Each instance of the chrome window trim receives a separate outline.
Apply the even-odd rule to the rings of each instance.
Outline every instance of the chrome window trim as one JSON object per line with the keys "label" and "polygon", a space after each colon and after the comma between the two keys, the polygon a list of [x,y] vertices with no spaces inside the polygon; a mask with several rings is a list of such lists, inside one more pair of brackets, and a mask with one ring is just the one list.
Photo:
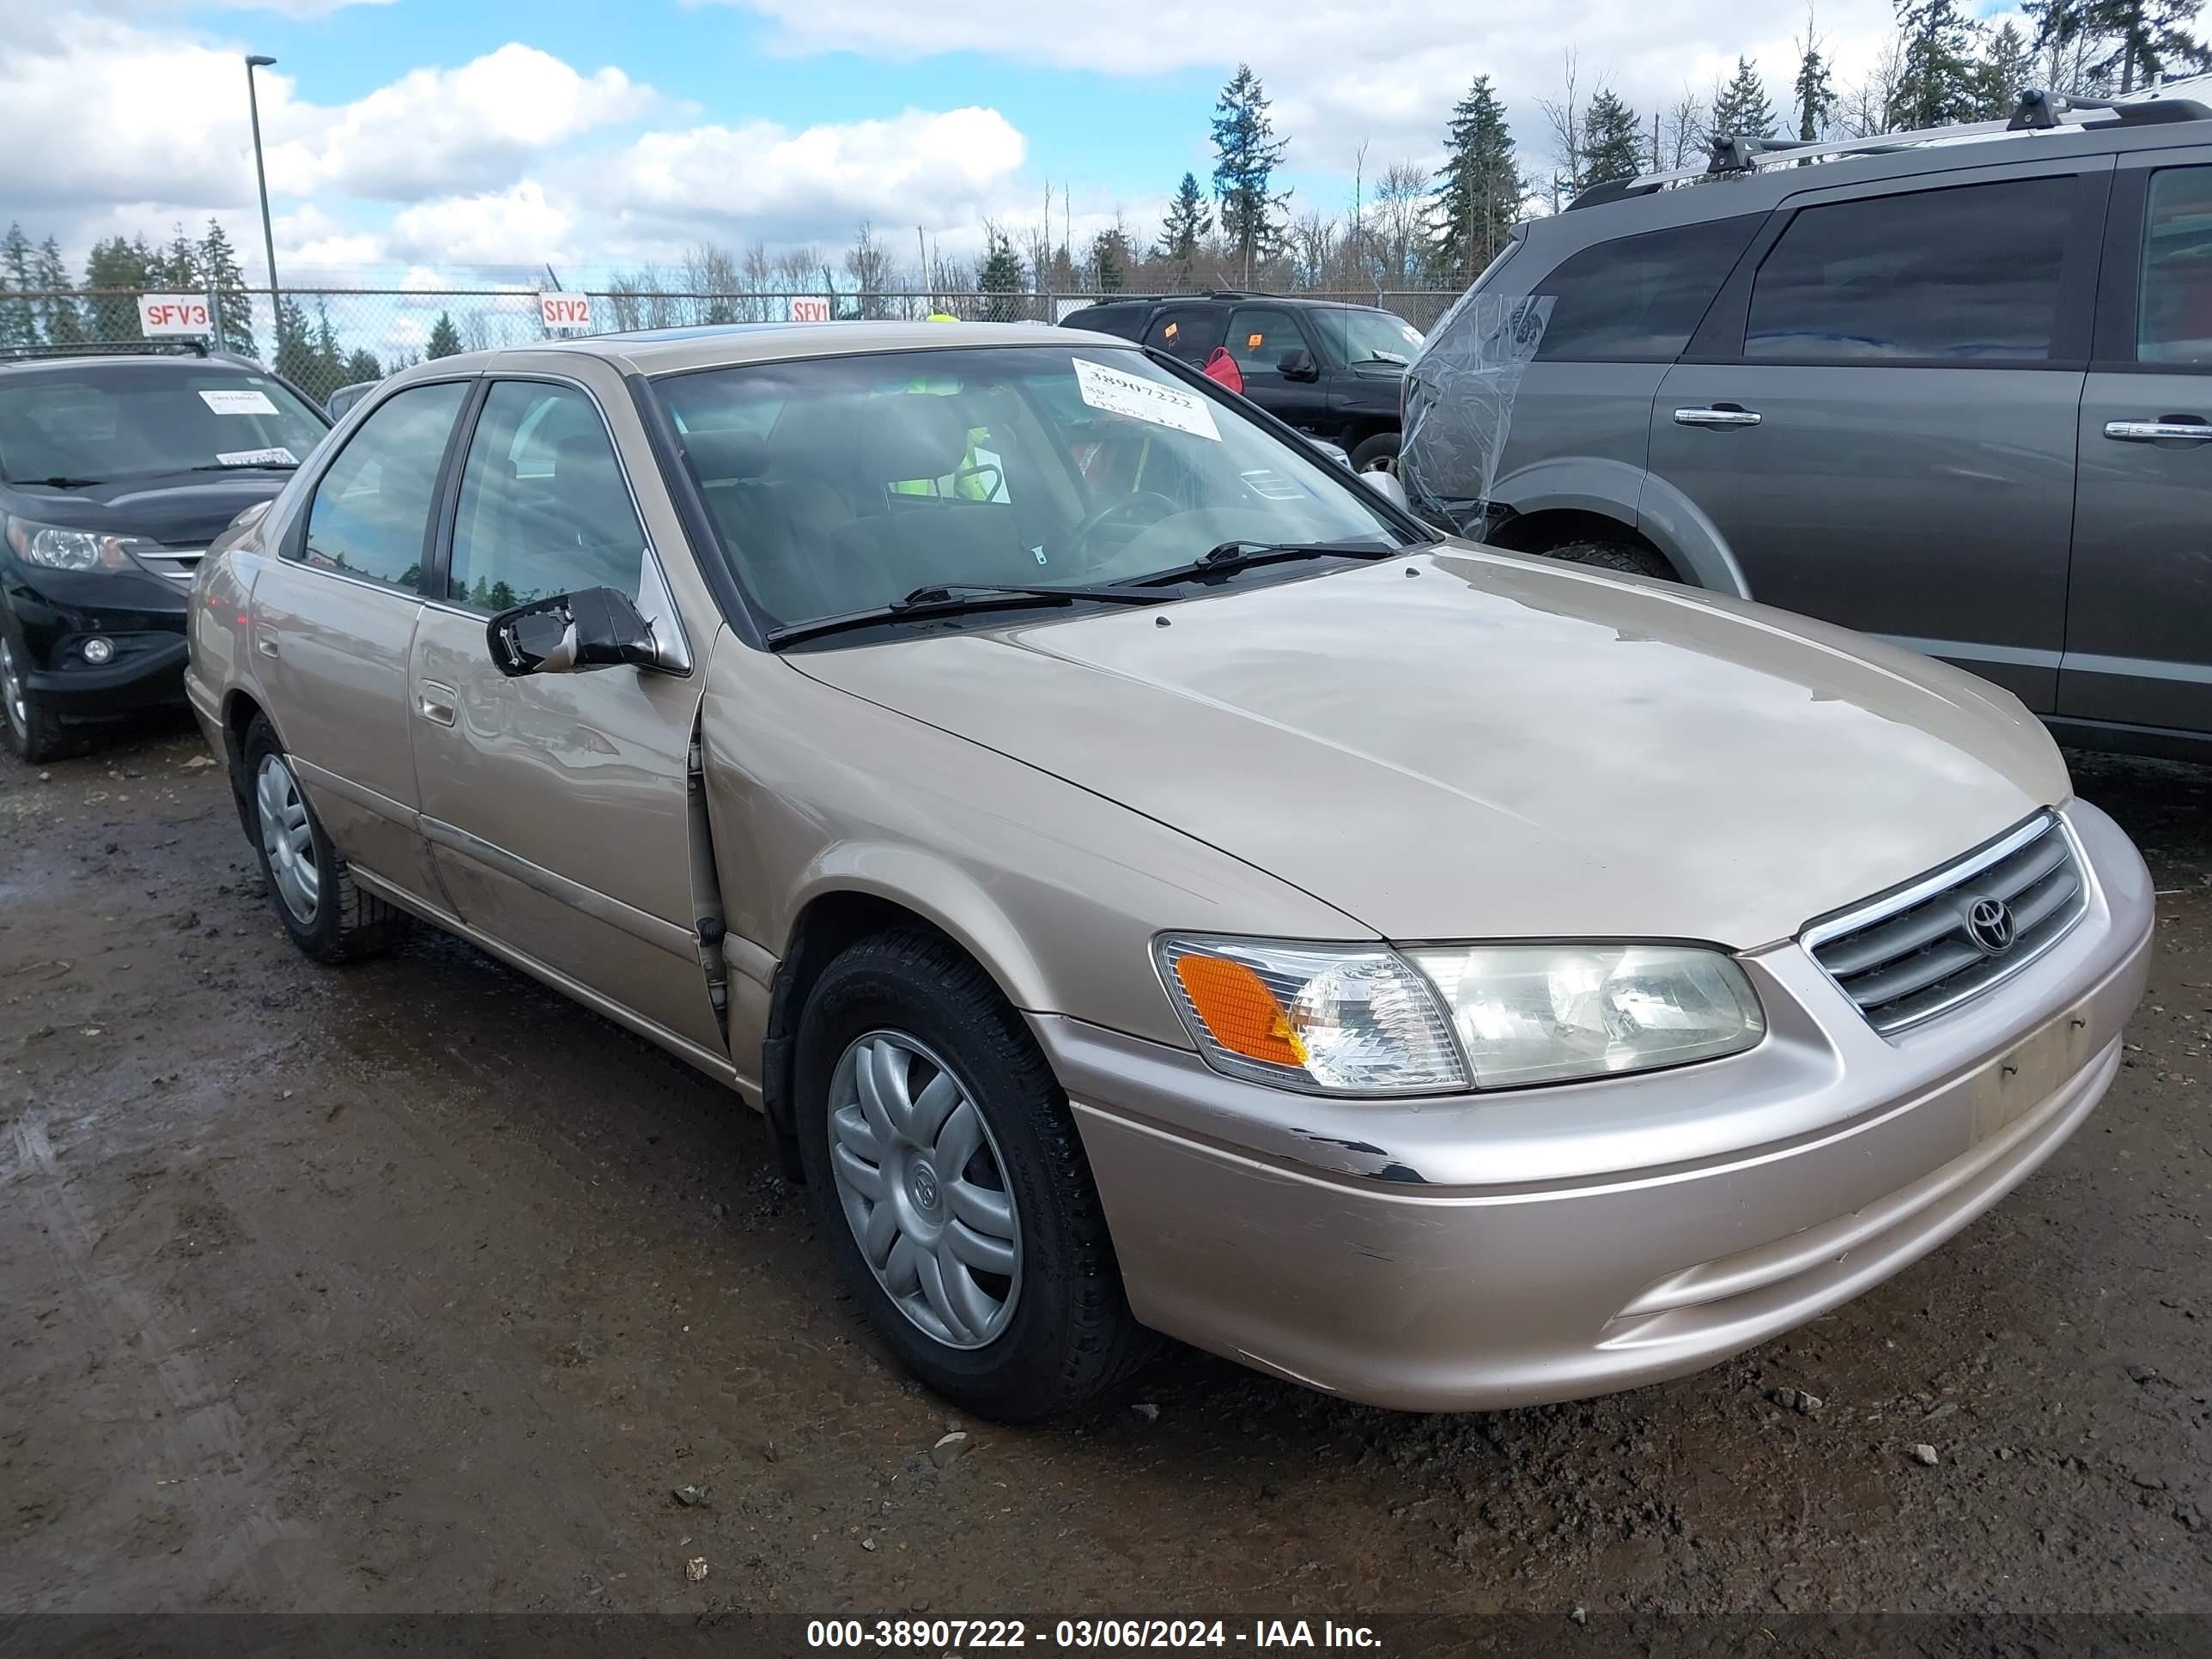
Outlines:
{"label": "chrome window trim", "polygon": [[[1921,878],[1887,896],[1810,924],[1800,931],[1796,940],[1817,969],[1879,1036],[1888,1042],[2000,987],[2049,954],[2076,928],[2087,912],[2091,878],[2090,866],[2078,834],[2063,811],[2045,808],[1996,841]],[[2082,887],[2081,902],[2070,919],[2038,948],[2008,962],[1988,977],[1905,1020],[1886,1028],[1878,1027],[1818,956],[1819,946],[1865,929],[1966,884],[1973,877],[2054,832],[2064,836]]]}
{"label": "chrome window trim", "polygon": [[[420,591],[312,563],[307,556],[313,511],[327,476],[371,417],[395,398],[420,388],[444,385],[471,386],[483,376],[478,371],[429,376],[400,384],[383,383],[380,395],[363,398],[348,411],[349,424],[344,438],[305,480],[295,516],[287,516],[278,534],[271,538],[269,556],[283,565],[349,581],[369,589],[423,602]],[[462,407],[455,415],[456,422],[467,412],[469,396],[465,393]],[[297,552],[287,549],[296,535]],[[284,491],[271,501],[271,514]],[[302,483],[302,473],[295,472],[294,483]],[[447,443],[450,446],[453,434],[449,430]]]}

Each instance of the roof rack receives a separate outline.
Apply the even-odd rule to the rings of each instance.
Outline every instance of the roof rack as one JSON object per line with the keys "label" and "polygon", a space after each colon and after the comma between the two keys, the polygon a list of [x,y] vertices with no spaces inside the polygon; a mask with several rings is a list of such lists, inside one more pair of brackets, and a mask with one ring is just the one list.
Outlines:
{"label": "roof rack", "polygon": [[0,362],[53,360],[89,356],[156,355],[190,355],[206,359],[212,354],[206,340],[196,337],[171,337],[118,342],[86,342],[61,344],[30,344],[0,346]]}
{"label": "roof rack", "polygon": [[[1881,154],[1960,140],[2002,137],[2014,132],[2051,130],[2068,125],[2090,130],[2212,119],[2212,107],[2192,100],[2167,98],[2124,100],[2073,98],[2032,88],[2023,92],[2010,118],[1848,139],[1809,141],[1741,134],[1715,136],[1706,163],[1601,183],[1582,192],[1569,204],[1570,210],[1653,193],[1669,185],[1692,180],[1747,175],[1776,165],[1856,155]],[[2101,117],[2092,125],[2085,116]]]}

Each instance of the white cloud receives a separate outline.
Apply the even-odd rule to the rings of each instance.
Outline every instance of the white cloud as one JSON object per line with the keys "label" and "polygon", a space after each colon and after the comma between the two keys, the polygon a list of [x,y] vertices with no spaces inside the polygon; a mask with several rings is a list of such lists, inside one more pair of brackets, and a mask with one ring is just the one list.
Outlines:
{"label": "white cloud", "polygon": [[969,107],[945,112],[908,111],[893,118],[811,127],[795,132],[767,122],[644,133],[611,161],[602,188],[608,199],[622,204],[618,222],[646,238],[659,230],[690,226],[690,233],[808,240],[827,234],[841,240],[863,217],[905,225],[978,220],[1005,197],[1026,155],[1024,136],[994,109]]}
{"label": "white cloud", "polygon": [[394,253],[417,260],[471,264],[566,263],[573,258],[566,241],[577,221],[573,211],[550,200],[541,184],[526,178],[498,192],[444,198],[412,205],[398,212],[392,221],[389,244]]}

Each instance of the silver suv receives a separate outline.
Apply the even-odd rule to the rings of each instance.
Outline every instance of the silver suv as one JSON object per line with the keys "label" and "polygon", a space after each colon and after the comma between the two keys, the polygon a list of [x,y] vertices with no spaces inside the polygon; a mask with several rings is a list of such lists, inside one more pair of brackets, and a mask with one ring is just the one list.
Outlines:
{"label": "silver suv", "polygon": [[[1487,539],[1499,545],[1684,581],[1844,623],[1966,667],[2014,692],[2068,743],[2203,757],[2212,738],[2212,109],[2179,100],[2074,108],[2031,94],[2011,122],[1881,141],[1887,153],[1838,153],[1735,140],[1720,147],[1706,187],[1677,175],[1607,185],[1525,229],[1478,287],[1502,296],[1553,296],[1548,327],[1519,387],[1488,507]],[[1408,474],[1424,460],[1409,440]]]}

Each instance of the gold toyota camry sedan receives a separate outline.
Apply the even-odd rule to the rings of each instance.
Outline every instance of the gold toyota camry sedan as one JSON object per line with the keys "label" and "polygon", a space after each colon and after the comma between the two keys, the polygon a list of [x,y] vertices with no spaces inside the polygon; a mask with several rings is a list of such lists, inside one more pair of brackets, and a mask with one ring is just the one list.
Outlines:
{"label": "gold toyota camry sedan", "polygon": [[380,384],[268,505],[234,524],[196,574],[188,689],[288,930],[319,961],[357,957],[417,920],[458,934],[678,1054],[762,1113],[811,1194],[841,1280],[908,1367],[948,1398],[1001,1419],[1042,1416],[1116,1382],[1166,1334],[1312,1388],[1400,1408],[1498,1407],[1608,1391],[1693,1370],[1822,1313],[1942,1244],[2060,1146],[2106,1089],[2144,976],[2153,898],[2141,858],[2108,817],[2078,799],[2043,727],[2008,693],[1918,656],[1745,601],[1439,539],[1385,478],[1357,476],[1215,383],[1121,341],[1061,329],[846,324],[637,333],[436,360]]}

